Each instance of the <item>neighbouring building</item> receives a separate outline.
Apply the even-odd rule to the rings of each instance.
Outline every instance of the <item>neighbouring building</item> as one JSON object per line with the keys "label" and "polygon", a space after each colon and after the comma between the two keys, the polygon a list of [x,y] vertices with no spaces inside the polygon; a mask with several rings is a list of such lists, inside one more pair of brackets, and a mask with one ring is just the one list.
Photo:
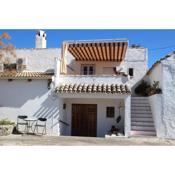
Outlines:
{"label": "neighbouring building", "polygon": [[[105,137],[112,130],[123,136],[146,135],[156,136],[164,138],[175,138],[175,119],[173,115],[175,109],[174,100],[175,94],[173,90],[175,85],[174,84],[175,70],[174,53],[156,62],[149,70],[147,65],[148,61],[148,49],[136,45],[130,47],[127,39],[72,41],[64,41],[61,48],[54,48],[52,49],[46,48],[46,34],[43,30],[36,33],[36,48],[32,49],[16,49],[17,58],[10,60],[15,66],[15,72],[7,71],[2,62],[0,65],[1,70],[0,75],[0,110],[1,118],[7,118],[16,121],[18,115],[23,115],[47,118],[47,133],[51,135],[82,136]],[[146,97],[139,96],[135,93],[135,89],[142,81],[142,79],[153,85],[154,81],[159,82],[159,86],[162,90],[162,94],[156,94]]]}
{"label": "neighbouring building", "polygon": [[16,54],[16,58],[11,58],[10,62],[13,70],[9,71],[1,62],[0,66],[1,70],[0,75],[0,117],[4,119],[5,118],[16,121],[18,115],[23,115],[41,117],[48,117],[47,126],[47,134],[57,134],[57,121],[54,119],[58,118],[58,107],[56,98],[52,92],[51,88],[52,86],[52,78],[54,74],[54,58],[60,56],[60,49],[56,48],[46,48],[46,34],[42,31],[38,31],[36,34],[36,48],[27,48],[15,49]]}

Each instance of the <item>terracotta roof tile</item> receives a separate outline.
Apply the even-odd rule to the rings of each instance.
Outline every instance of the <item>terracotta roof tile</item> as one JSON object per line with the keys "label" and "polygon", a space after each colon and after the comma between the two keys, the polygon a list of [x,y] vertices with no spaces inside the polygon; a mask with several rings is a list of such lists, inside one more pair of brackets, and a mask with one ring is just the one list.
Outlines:
{"label": "terracotta roof tile", "polygon": [[29,78],[34,79],[51,79],[51,78],[53,74],[53,73],[37,72],[0,72],[0,79],[31,79]]}
{"label": "terracotta roof tile", "polygon": [[99,85],[95,84],[61,84],[56,88],[56,92],[59,93],[100,93],[115,94],[124,94],[131,93],[131,92],[130,88],[126,85],[122,84],[97,84]]}

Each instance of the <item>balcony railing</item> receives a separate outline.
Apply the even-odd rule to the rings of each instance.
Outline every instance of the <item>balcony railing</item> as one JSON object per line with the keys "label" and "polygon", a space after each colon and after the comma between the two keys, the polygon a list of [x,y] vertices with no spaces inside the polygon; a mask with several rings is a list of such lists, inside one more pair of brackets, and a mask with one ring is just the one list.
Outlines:
{"label": "balcony railing", "polygon": [[58,83],[67,84],[76,84],[74,83],[81,84],[126,84],[128,82],[128,78],[127,76],[117,75],[112,75],[114,76],[108,75],[59,75],[61,76],[57,77],[58,79]]}

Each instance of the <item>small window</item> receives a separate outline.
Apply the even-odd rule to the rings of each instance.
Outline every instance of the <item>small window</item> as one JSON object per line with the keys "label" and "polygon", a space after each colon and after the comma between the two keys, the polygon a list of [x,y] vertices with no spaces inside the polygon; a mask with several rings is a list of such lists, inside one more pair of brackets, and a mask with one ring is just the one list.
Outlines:
{"label": "small window", "polygon": [[82,69],[81,74],[84,75],[94,75],[95,73],[95,66],[93,65],[82,65]]}
{"label": "small window", "polygon": [[115,107],[107,107],[106,110],[106,117],[110,118],[114,118],[115,116]]}
{"label": "small window", "polygon": [[133,68],[129,68],[129,74],[132,78],[134,75],[134,69]]}

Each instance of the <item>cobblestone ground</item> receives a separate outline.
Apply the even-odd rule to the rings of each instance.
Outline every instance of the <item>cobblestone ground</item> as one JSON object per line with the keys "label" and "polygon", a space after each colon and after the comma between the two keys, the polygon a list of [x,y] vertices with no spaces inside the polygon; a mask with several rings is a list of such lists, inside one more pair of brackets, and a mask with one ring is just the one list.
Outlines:
{"label": "cobblestone ground", "polygon": [[105,146],[103,145],[110,146],[134,146],[139,145],[148,146],[146,145],[155,146],[164,145],[166,146],[175,145],[175,140],[165,139],[161,139],[154,137],[134,137],[126,138],[122,137],[108,138],[100,138],[80,137],[60,136],[61,137],[55,136],[41,136],[21,135],[12,135],[8,136],[0,136],[0,145],[3,146],[23,146],[42,145],[48,145],[73,146]]}

